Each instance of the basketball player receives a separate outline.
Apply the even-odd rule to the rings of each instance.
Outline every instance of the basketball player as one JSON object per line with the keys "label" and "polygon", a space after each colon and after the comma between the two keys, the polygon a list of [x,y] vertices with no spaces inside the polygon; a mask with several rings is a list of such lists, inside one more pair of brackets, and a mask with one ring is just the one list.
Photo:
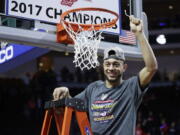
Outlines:
{"label": "basketball player", "polygon": [[[125,59],[123,50],[119,48],[107,48],[104,52],[104,59],[103,64],[105,79],[105,81],[97,81],[92,83],[82,92],[75,97],[84,100],[87,106],[91,127],[94,135],[135,135],[136,113],[144,95],[148,88],[148,84],[149,84],[158,67],[156,59],[152,50],[144,34],[143,30],[142,21],[130,15],[130,28],[135,34],[140,44],[140,47],[145,64],[144,69],[143,67],[136,77],[134,76],[126,80],[122,79],[123,74],[126,70],[127,66],[125,63]],[[61,99],[65,97],[70,97],[68,88],[64,87],[59,87],[54,90],[53,94],[54,100]]]}

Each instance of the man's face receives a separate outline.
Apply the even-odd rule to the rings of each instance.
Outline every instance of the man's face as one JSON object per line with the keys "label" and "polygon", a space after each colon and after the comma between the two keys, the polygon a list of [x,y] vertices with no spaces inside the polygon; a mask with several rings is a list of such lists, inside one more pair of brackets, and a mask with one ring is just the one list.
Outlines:
{"label": "man's face", "polygon": [[124,61],[115,59],[114,58],[110,58],[106,60],[105,59],[103,64],[104,72],[106,79],[107,80],[110,82],[115,82],[119,81],[122,75],[125,70],[125,66]]}

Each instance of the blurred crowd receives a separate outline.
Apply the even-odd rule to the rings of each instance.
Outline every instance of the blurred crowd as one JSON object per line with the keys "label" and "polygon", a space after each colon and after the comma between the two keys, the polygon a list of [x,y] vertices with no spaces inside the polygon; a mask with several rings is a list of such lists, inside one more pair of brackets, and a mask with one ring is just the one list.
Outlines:
{"label": "blurred crowd", "polygon": [[[51,70],[45,71],[41,71],[41,70],[34,74],[30,73],[26,73],[24,77],[20,78],[0,78],[0,104],[1,108],[0,115],[1,124],[0,129],[0,134],[5,135],[12,135],[10,134],[19,135],[36,135],[40,134],[41,129],[44,116],[44,102],[52,99],[52,93],[54,88],[58,86],[65,85],[70,88],[70,92],[72,96],[76,95],[80,92],[91,82],[99,79],[103,79],[102,75],[97,73],[101,71],[94,70],[86,71],[82,72],[78,69],[73,73],[69,71],[67,67],[63,67],[58,74]],[[141,106],[138,111],[137,122],[136,135],[180,135],[180,88],[176,82],[167,79],[167,85],[161,85],[162,81],[158,73],[153,79],[152,84],[150,84],[150,89],[145,96]],[[153,85],[157,83],[158,81],[158,85]],[[172,85],[168,85],[169,82]]]}

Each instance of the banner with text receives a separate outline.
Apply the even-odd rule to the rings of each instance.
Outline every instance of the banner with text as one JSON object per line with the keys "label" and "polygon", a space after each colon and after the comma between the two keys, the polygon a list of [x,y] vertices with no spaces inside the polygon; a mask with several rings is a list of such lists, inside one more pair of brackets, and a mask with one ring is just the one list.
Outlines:
{"label": "banner with text", "polygon": [[[87,7],[103,8],[106,9],[113,11],[119,14],[121,14],[120,8],[121,10],[121,4],[120,0],[6,0],[6,15],[13,16],[30,19],[43,21],[53,23],[58,23],[60,20],[60,15],[64,12],[71,9]],[[120,21],[122,20],[118,20],[116,27],[109,29],[106,31],[119,34],[120,32]],[[97,18],[103,20],[103,18],[101,19],[97,14],[93,13],[93,15],[89,15],[90,17],[88,18]],[[112,17],[110,13],[109,16],[106,15],[107,20]]]}

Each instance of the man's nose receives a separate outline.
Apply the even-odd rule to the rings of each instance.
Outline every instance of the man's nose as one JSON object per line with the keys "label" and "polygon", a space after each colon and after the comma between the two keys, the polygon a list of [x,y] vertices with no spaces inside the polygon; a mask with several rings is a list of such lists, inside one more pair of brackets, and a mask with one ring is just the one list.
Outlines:
{"label": "man's nose", "polygon": [[114,67],[112,63],[109,67],[110,70],[114,69]]}

